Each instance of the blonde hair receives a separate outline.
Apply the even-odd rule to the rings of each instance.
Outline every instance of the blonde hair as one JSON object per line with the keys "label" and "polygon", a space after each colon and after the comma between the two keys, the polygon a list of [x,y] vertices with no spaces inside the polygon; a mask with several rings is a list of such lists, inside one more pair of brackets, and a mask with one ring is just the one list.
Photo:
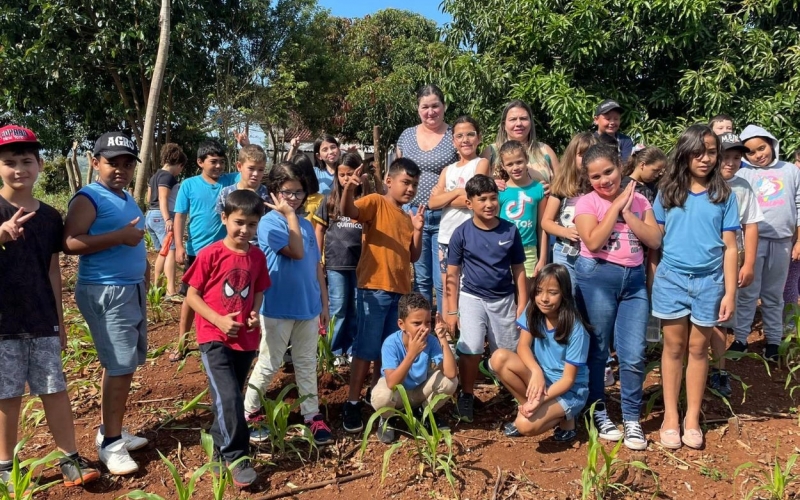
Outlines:
{"label": "blonde hair", "polygon": [[582,192],[581,173],[581,165],[577,165],[577,155],[583,156],[588,149],[599,142],[597,138],[590,132],[582,132],[573,136],[562,157],[559,169],[555,176],[550,188],[551,194],[562,199],[575,197],[585,193]]}
{"label": "blonde hair", "polygon": [[238,157],[238,162],[243,163],[249,161],[255,163],[266,163],[266,154],[262,147],[254,144],[244,146],[239,152]]}
{"label": "blonde hair", "polygon": [[523,101],[519,100],[511,100],[504,109],[502,113],[498,131],[494,145],[494,171],[497,177],[503,172],[499,151],[503,144],[509,141],[508,135],[505,129],[505,121],[510,110],[517,108],[522,108],[527,112],[531,125],[527,138],[525,140],[529,165],[542,174],[544,180],[549,181],[552,176],[552,170],[542,152],[543,144],[537,141],[532,111],[529,105]]}

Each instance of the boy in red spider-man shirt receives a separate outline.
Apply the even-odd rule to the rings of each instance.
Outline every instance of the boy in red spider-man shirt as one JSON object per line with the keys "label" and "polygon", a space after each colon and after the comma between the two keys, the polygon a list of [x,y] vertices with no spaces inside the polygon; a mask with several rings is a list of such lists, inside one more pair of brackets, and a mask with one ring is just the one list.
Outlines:
{"label": "boy in red spider-man shirt", "polygon": [[238,460],[249,455],[249,432],[244,416],[244,401],[242,393],[252,361],[256,356],[260,341],[259,314],[264,291],[271,285],[264,253],[249,243],[255,235],[259,221],[264,212],[264,203],[253,191],[237,189],[228,195],[221,218],[227,233],[225,238],[202,249],[198,254],[196,260],[183,276],[183,280],[189,288],[185,302],[196,312],[196,331],[201,357],[208,379],[214,419],[210,432],[214,440],[215,454],[214,460],[223,460],[228,464],[238,461],[231,470],[234,482],[240,489],[252,485],[258,477],[248,458]]}

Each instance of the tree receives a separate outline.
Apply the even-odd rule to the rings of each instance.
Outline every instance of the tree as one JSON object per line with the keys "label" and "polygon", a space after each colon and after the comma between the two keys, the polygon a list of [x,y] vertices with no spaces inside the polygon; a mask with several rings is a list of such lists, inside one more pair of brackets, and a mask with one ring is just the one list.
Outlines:
{"label": "tree", "polygon": [[141,161],[137,167],[135,181],[134,198],[140,202],[144,201],[145,192],[144,188],[151,161],[151,156],[153,152],[153,136],[155,128],[157,111],[169,52],[169,41],[171,0],[161,0],[159,44],[150,89],[142,136],[140,156]]}
{"label": "tree", "polygon": [[493,128],[506,101],[516,97],[528,101],[533,108],[539,136],[557,148],[563,148],[573,133],[590,128],[594,108],[604,97],[616,98],[625,108],[623,123],[625,130],[638,135],[646,142],[669,150],[687,123],[706,122],[712,115],[722,112],[733,114],[739,127],[747,123],[761,123],[781,137],[789,148],[800,146],[800,109],[797,105],[800,89],[800,13],[797,1],[768,0],[761,2],[721,0],[676,1],[670,0],[522,0],[510,3],[500,0],[444,0],[443,9],[454,17],[445,37],[453,52],[443,66],[442,83],[462,106],[481,120],[484,125]]}

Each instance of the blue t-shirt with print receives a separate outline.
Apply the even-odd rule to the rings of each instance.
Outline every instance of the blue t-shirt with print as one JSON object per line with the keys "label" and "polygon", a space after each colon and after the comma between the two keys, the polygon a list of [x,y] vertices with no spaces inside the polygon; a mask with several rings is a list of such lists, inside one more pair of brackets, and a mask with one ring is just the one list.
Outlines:
{"label": "blue t-shirt with print", "polygon": [[302,217],[298,217],[303,243],[304,253],[302,259],[293,259],[283,255],[279,252],[289,244],[289,229],[286,217],[274,210],[262,217],[257,230],[258,244],[266,256],[269,273],[272,285],[264,294],[261,314],[267,317],[277,319],[306,320],[313,319],[321,313],[322,305],[317,270],[321,259],[313,227],[309,221]]}
{"label": "blue t-shirt with print", "polygon": [[[674,207],[665,211],[662,201],[662,193],[658,194],[653,210],[657,223],[664,226],[661,261],[670,267],[680,272],[690,274],[703,274],[715,271],[722,266],[725,247],[722,237],[722,231],[737,231],[741,228],[739,219],[737,198],[732,192],[725,203],[711,203],[707,191],[699,193],[689,192],[683,207]],[[687,242],[691,242],[691,246],[687,248]]]}
{"label": "blue t-shirt with print", "polygon": [[538,207],[540,202],[545,196],[543,187],[541,183],[534,181],[524,187],[515,187],[507,186],[505,190],[499,193],[500,211],[499,217],[515,224],[520,234],[524,247],[534,247],[538,245]]}
{"label": "blue t-shirt with print", "polygon": [[[540,325],[540,331],[544,334],[544,338],[534,338],[532,350],[536,360],[550,383],[554,383],[562,378],[565,362],[578,368],[574,386],[588,387],[588,369],[586,365],[589,347],[589,336],[581,322],[576,321],[570,334],[567,344],[560,344],[555,339],[555,329],[547,329],[544,325]],[[527,307],[525,313],[517,320],[517,324],[522,330],[530,331],[527,324]]]}
{"label": "blue t-shirt with print", "polygon": [[[438,338],[432,334],[428,334],[426,349],[415,358],[402,384],[406,390],[412,390],[420,386],[427,380],[429,368],[440,364],[443,360],[443,353]],[[385,378],[387,369],[392,370],[397,369],[405,358],[408,352],[403,342],[403,331],[397,331],[386,338],[382,346],[381,353],[382,373]]]}
{"label": "blue t-shirt with print", "polygon": [[200,175],[188,179],[182,182],[178,194],[175,206],[175,213],[188,214],[188,224],[187,228],[188,236],[185,246],[187,255],[196,256],[199,251],[209,245],[224,238],[226,231],[220,217],[215,208],[222,189],[238,182],[240,173],[228,173],[220,176],[216,183],[209,183]]}
{"label": "blue t-shirt with print", "polygon": [[[82,284],[123,286],[143,283],[147,264],[145,243],[143,238],[136,246],[117,245],[98,252],[80,255],[77,281]],[[94,206],[97,215],[89,228],[87,235],[101,235],[122,229],[138,218],[136,228],[145,230],[144,216],[135,200],[125,190],[120,194],[114,192],[99,182],[94,182],[83,187],[75,196],[85,196]]]}
{"label": "blue t-shirt with print", "polygon": [[502,219],[498,219],[498,225],[490,230],[479,229],[471,218],[454,230],[448,248],[448,265],[461,266],[462,273],[461,282],[461,290],[468,294],[488,300],[495,300],[503,298],[515,292],[511,266],[525,263],[526,258],[520,234],[514,224]]}

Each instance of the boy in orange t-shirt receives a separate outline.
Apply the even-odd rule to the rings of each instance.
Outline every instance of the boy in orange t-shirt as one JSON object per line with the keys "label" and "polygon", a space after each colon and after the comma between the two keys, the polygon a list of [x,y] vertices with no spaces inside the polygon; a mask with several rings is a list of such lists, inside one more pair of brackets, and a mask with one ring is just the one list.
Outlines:
{"label": "boy in orange t-shirt", "polygon": [[343,408],[343,424],[345,431],[352,433],[359,432],[364,428],[360,410],[360,392],[372,362],[374,366],[370,387],[374,386],[380,376],[380,359],[382,342],[397,330],[398,304],[401,297],[411,291],[410,264],[419,258],[421,251],[421,234],[424,223],[424,207],[420,207],[415,215],[404,212],[402,207],[415,197],[421,170],[411,159],[397,158],[390,166],[386,183],[386,195],[372,194],[354,201],[354,188],[361,183],[361,168],[357,169],[344,188],[340,205],[340,214],[360,221],[363,226],[363,251],[356,271],[358,287],[357,294],[358,319],[356,336],[354,340],[348,400]]}

